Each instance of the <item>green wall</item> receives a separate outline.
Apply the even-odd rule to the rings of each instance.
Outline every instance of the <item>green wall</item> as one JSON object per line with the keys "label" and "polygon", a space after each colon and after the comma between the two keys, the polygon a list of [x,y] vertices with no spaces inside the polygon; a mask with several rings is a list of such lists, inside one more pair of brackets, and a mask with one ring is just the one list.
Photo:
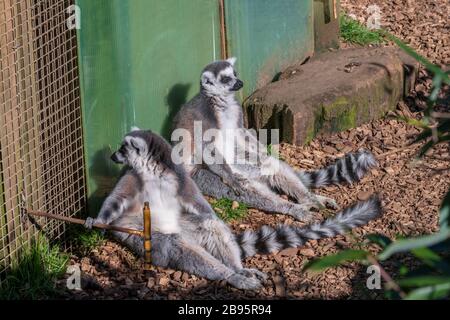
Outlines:
{"label": "green wall", "polygon": [[[95,215],[105,196],[109,193],[119,174],[120,168],[112,163],[109,157],[133,124],[143,128],[148,128],[169,137],[171,120],[181,105],[198,92],[200,72],[206,64],[221,57],[220,34],[219,0],[76,0],[81,9],[81,28],[78,34],[80,71],[89,203],[90,213]],[[271,81],[285,67],[294,62],[300,61],[313,52],[312,0],[225,0],[228,53],[237,57],[240,76],[246,83],[241,99],[247,96],[256,88]]]}
{"label": "green wall", "polygon": [[227,42],[229,55],[238,57],[237,66],[245,83],[242,93],[244,98],[251,94],[254,90],[261,87],[274,80],[281,71],[296,62],[302,61],[308,56],[312,55],[314,51],[313,6],[313,0],[284,0],[280,1],[266,0],[226,0],[225,5],[226,12]]}
{"label": "green wall", "polygon": [[77,4],[81,7],[81,28],[79,32],[79,54],[86,158],[90,212],[95,213],[104,197],[110,190],[118,174],[119,168],[111,163],[109,158],[113,150],[133,125],[153,130],[166,135],[170,132],[171,119],[181,105],[197,93],[200,73],[206,62],[220,58],[220,37],[218,17],[219,11],[217,2],[209,0],[78,0]]}

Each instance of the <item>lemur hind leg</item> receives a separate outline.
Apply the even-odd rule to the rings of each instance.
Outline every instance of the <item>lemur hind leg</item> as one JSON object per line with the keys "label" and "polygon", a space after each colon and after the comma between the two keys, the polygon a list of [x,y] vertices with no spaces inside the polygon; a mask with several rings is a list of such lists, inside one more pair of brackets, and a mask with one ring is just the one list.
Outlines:
{"label": "lemur hind leg", "polygon": [[222,183],[220,177],[204,169],[199,169],[194,175],[194,179],[200,189],[203,193],[218,199],[222,198],[226,198],[244,203],[251,207],[267,212],[274,213],[286,214],[291,216],[298,220],[305,221],[309,221],[311,217],[309,212],[310,206],[294,203],[283,199],[265,184],[255,180],[249,181],[248,184],[241,186],[242,190],[238,196],[232,190]]}
{"label": "lemur hind leg", "polygon": [[115,238],[120,242],[122,243],[131,250],[137,254],[142,257],[144,256],[144,247],[143,238],[139,236],[135,235],[131,235],[126,233],[120,232],[114,232],[116,231],[112,232],[114,237]]}
{"label": "lemur hind leg", "polygon": [[294,198],[298,203],[310,208],[320,209],[327,206],[335,209],[339,209],[339,207],[334,199],[314,194],[310,192],[290,166],[284,162],[271,157],[267,159],[267,166],[271,166],[270,174],[265,175],[265,181],[272,187]]}
{"label": "lemur hind leg", "polygon": [[[126,233],[113,231],[112,233],[115,239],[124,244],[131,250],[136,253],[140,256],[144,256],[144,245],[142,237],[135,235],[131,235]],[[143,230],[143,222],[140,211],[139,209],[138,211],[122,216],[111,224],[135,230]]]}
{"label": "lemur hind leg", "polygon": [[264,281],[268,278],[266,274],[256,269],[248,269],[243,267],[241,260],[242,252],[236,241],[235,235],[231,231],[230,229],[223,221],[216,217],[192,216],[188,216],[187,219],[189,219],[191,223],[183,225],[184,232],[188,232],[190,236],[195,238],[195,242],[197,243],[212,255],[227,266],[233,269],[238,273],[248,277],[251,276],[257,277],[260,281]]}
{"label": "lemur hind leg", "polygon": [[174,234],[163,234],[155,232],[152,236],[152,258],[153,264],[161,267],[182,270],[186,272],[200,276],[210,280],[224,280],[233,286],[242,289],[254,290],[261,287],[261,282],[255,277],[250,277],[238,272],[227,266],[200,246],[183,240],[180,235]]}
{"label": "lemur hind leg", "polygon": [[[224,264],[209,253],[201,246],[185,241],[177,234],[164,234],[157,232],[152,232],[152,264],[159,267],[180,270],[211,280],[224,280],[233,286],[242,289],[254,290],[261,287],[261,283],[256,277],[252,277],[242,272],[237,272]],[[130,235],[118,232],[114,232],[114,236],[128,247],[141,256],[144,256],[143,243],[143,238],[136,235]]]}
{"label": "lemur hind leg", "polygon": [[224,183],[220,177],[206,169],[199,169],[194,172],[192,177],[195,182],[203,194],[213,197],[217,199],[226,198],[238,201],[242,198],[242,195],[236,195],[230,187]]}

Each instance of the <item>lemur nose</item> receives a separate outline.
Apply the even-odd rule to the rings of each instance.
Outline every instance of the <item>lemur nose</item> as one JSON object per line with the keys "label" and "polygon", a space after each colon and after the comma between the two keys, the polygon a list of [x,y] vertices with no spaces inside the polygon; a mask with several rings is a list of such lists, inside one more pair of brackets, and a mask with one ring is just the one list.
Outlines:
{"label": "lemur nose", "polygon": [[113,153],[110,158],[113,162],[117,162],[118,160],[116,156],[116,153]]}
{"label": "lemur nose", "polygon": [[244,84],[243,81],[239,80],[241,79],[236,79],[236,81],[232,89],[233,91],[237,91],[241,89],[242,88]]}

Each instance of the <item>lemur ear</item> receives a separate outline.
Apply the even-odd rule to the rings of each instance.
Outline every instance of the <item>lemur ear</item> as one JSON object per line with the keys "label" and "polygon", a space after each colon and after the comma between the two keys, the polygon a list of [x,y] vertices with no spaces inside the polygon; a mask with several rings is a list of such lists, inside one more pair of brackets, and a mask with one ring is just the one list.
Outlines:
{"label": "lemur ear", "polygon": [[237,59],[236,57],[232,57],[226,60],[228,62],[233,66],[234,66],[237,60]]}
{"label": "lemur ear", "polygon": [[140,128],[136,126],[132,126],[131,128],[131,132],[138,131],[140,131]]}
{"label": "lemur ear", "polygon": [[213,84],[212,81],[213,77],[214,77],[212,73],[208,71],[205,71],[201,76],[201,81],[202,85],[207,85],[207,84],[211,85]]}
{"label": "lemur ear", "polygon": [[146,149],[146,145],[145,141],[141,138],[137,137],[130,137],[129,141],[132,147],[135,148],[138,153],[139,154],[145,151]]}

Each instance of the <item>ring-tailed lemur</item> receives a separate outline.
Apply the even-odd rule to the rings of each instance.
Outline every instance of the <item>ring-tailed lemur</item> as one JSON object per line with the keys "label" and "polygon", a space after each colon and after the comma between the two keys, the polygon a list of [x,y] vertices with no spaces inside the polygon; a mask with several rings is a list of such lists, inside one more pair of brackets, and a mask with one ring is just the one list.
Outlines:
{"label": "ring-tailed lemur", "polygon": [[[244,268],[241,261],[243,257],[248,257],[258,253],[269,253],[286,248],[302,246],[308,240],[335,236],[355,227],[360,226],[379,216],[381,212],[378,198],[374,197],[343,211],[331,219],[304,227],[281,225],[275,228],[264,226],[256,231],[247,231],[235,236],[224,222],[218,218],[213,210],[182,165],[175,164],[171,157],[171,147],[164,139],[150,131],[135,130],[126,135],[119,150],[114,153],[111,158],[114,162],[128,165],[129,169],[118,182],[114,189],[104,202],[97,218],[88,220],[85,226],[90,227],[95,223],[109,224],[136,229],[143,229],[142,209],[144,201],[149,201],[152,213],[152,261],[155,266],[177,269],[212,280],[226,280],[229,284],[242,289],[257,289],[266,278],[265,274],[255,269]],[[114,231],[115,236],[139,255],[143,255],[143,238]]]}
{"label": "ring-tailed lemur", "polygon": [[[376,162],[372,154],[365,151],[347,155],[329,167],[313,172],[296,171],[284,162],[267,154],[267,147],[261,145],[252,133],[244,128],[242,108],[235,98],[235,92],[242,88],[243,82],[238,79],[234,66],[236,58],[213,62],[204,68],[201,77],[201,90],[194,98],[183,106],[175,117],[172,138],[175,148],[182,144],[175,143],[186,138],[180,132],[189,132],[190,157],[184,159],[186,167],[203,193],[216,198],[227,198],[245,203],[252,207],[268,212],[288,214],[299,220],[307,220],[312,218],[308,211],[326,206],[338,209],[336,202],[332,199],[311,193],[308,189],[346,182],[351,183],[360,180]],[[204,161],[205,153],[201,151],[198,157],[198,151],[211,148],[211,143],[221,163]],[[203,133],[212,129],[218,131],[218,137],[210,140],[196,137],[197,124]],[[238,154],[243,154],[245,159],[250,154],[256,154],[258,161],[244,163],[235,160]],[[286,200],[279,196],[278,192],[284,193],[294,199],[297,203]],[[223,138],[230,136],[229,131],[234,131],[235,140]],[[203,161],[195,162],[199,156]],[[262,175],[262,169],[267,171]]]}

